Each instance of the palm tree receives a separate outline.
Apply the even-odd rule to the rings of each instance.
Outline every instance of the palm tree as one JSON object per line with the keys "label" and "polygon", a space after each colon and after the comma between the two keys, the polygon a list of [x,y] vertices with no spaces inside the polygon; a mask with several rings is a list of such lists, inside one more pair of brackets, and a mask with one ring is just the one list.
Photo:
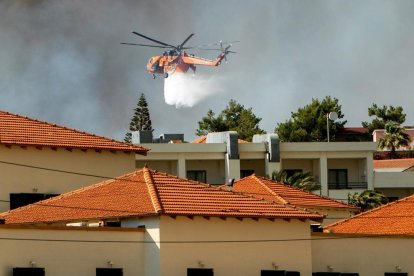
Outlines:
{"label": "palm tree", "polygon": [[389,201],[388,199],[383,193],[371,190],[367,190],[359,194],[360,193],[348,194],[348,203],[355,206],[360,207],[362,211],[364,211],[372,209],[388,203]]}
{"label": "palm tree", "polygon": [[283,170],[281,171],[274,171],[272,174],[272,180],[294,187],[299,188],[306,191],[311,191],[318,190],[320,189],[320,185],[314,181],[314,177],[312,176],[311,172],[296,172],[292,175],[288,177],[287,171]]}
{"label": "palm tree", "polygon": [[385,126],[385,130],[384,135],[379,141],[378,148],[382,149],[386,148],[391,150],[389,155],[391,159],[395,157],[396,148],[397,149],[401,147],[408,147],[410,142],[411,142],[410,136],[406,133],[405,134],[405,129],[401,127],[395,122],[388,122]]}

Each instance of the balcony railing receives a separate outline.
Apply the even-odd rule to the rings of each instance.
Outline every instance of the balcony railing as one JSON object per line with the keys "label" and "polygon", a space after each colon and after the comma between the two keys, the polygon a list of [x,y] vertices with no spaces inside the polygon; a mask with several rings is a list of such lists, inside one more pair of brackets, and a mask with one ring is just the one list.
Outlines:
{"label": "balcony railing", "polygon": [[368,185],[367,186],[367,182],[349,182],[347,183],[328,183],[328,189],[367,189]]}

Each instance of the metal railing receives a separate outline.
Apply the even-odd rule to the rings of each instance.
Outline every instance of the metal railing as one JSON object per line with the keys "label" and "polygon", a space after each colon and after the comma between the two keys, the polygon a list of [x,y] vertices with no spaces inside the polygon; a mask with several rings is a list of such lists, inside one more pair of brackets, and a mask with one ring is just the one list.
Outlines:
{"label": "metal railing", "polygon": [[346,183],[328,183],[328,189],[367,189],[368,185],[367,186],[367,182],[348,182]]}

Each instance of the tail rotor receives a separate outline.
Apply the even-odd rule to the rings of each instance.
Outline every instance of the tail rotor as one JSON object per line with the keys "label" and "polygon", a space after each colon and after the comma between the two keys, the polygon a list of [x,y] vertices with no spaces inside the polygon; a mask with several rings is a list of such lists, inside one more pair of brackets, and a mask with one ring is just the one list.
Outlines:
{"label": "tail rotor", "polygon": [[226,63],[228,62],[227,57],[228,54],[231,53],[236,53],[236,52],[228,50],[230,49],[230,47],[234,44],[230,43],[229,44],[229,45],[225,47],[224,47],[223,43],[224,45],[223,41],[220,41],[219,44],[220,44],[220,48],[221,52],[223,55],[223,57]]}

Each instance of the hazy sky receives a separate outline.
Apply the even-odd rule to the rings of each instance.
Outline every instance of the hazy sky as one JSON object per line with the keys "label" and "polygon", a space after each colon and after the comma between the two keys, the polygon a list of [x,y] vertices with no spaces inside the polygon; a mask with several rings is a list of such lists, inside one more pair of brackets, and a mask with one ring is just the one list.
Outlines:
{"label": "hazy sky", "polygon": [[[81,130],[121,140],[126,132],[139,95],[145,93],[149,106],[155,136],[165,133],[184,133],[188,141],[194,138],[197,122],[211,109],[218,114],[232,98],[246,107],[251,107],[256,115],[262,118],[260,127],[271,133],[277,124],[290,118],[290,113],[311,102],[312,98],[323,98],[328,95],[338,98],[349,127],[361,125],[361,121],[369,120],[366,109],[373,104],[401,105],[407,115],[406,125],[414,125],[414,96],[412,90],[414,86],[414,1],[372,1],[332,0],[318,1],[270,0],[266,1],[178,0],[161,0],[135,1],[119,0],[32,1],[2,0],[0,6],[0,109]],[[213,91],[193,107],[178,108],[165,102],[163,78],[152,79],[145,67],[149,57],[161,53],[158,49],[120,45],[120,42],[149,43],[131,33],[133,30],[175,45],[179,44],[191,33],[196,33],[187,45],[197,45],[226,40],[241,40],[232,47],[236,54],[229,56],[229,63],[216,68],[198,68],[198,77],[207,79]],[[198,55],[214,58],[218,53],[206,52],[193,52]]]}

